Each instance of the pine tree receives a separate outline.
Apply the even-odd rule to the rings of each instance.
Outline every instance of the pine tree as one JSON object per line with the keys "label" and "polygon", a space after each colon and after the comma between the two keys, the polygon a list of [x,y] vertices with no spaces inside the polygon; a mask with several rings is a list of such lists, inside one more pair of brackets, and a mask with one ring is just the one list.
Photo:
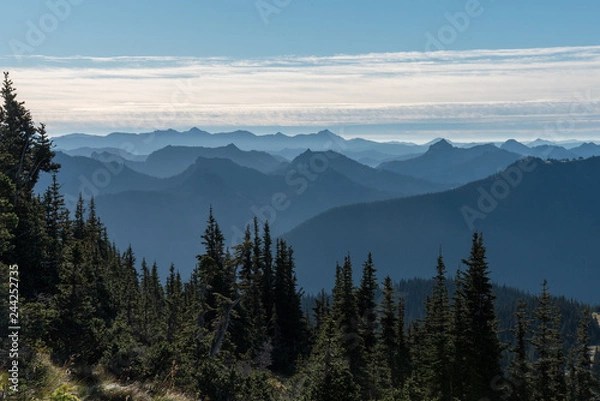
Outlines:
{"label": "pine tree", "polygon": [[[18,219],[0,209],[5,221],[14,227],[11,233],[0,234],[6,240],[10,237],[10,246],[3,245],[6,255],[6,259],[20,266],[22,290],[21,296],[31,299],[40,294],[54,294],[58,275],[57,268],[43,263],[47,245],[47,239],[45,231],[44,208],[39,198],[35,196],[34,189],[41,173],[56,171],[60,166],[52,161],[54,155],[44,125],[35,126],[29,110],[25,108],[24,103],[17,100],[17,95],[9,76],[6,72],[0,93],[4,103],[0,106],[0,170],[2,174],[2,190],[7,197],[3,199],[4,208],[11,204],[11,211]],[[0,233],[7,230],[0,225]]]}
{"label": "pine tree", "polygon": [[388,369],[390,370],[392,382],[393,386],[399,386],[399,376],[397,360],[397,348],[398,342],[396,309],[395,296],[395,292],[393,287],[391,278],[386,276],[383,283],[383,294],[379,324],[381,331],[379,332],[380,342]]}
{"label": "pine tree", "polygon": [[176,337],[181,331],[182,318],[181,313],[183,309],[183,289],[181,277],[178,271],[175,271],[175,266],[171,263],[169,270],[169,274],[166,283],[165,305],[166,315],[166,339],[169,344],[173,343]]}
{"label": "pine tree", "polygon": [[360,391],[360,386],[356,383],[352,373],[344,351],[343,340],[340,335],[332,318],[327,318],[323,323],[321,332],[317,343],[314,348],[309,367],[307,393],[303,399],[307,401],[357,401],[361,400]]}
{"label": "pine tree", "polygon": [[10,202],[11,196],[14,191],[14,186],[8,177],[2,172],[0,172],[0,257],[8,251],[13,249],[15,247],[11,243],[14,237],[14,232],[18,222],[18,218],[14,211],[13,205]]}
{"label": "pine tree", "polygon": [[457,291],[455,295],[455,345],[456,349],[455,390],[460,391],[454,395],[460,398],[478,400],[487,397],[492,401],[500,399],[502,394],[496,384],[501,381],[502,375],[500,364],[502,348],[498,338],[497,329],[497,323],[494,306],[494,296],[489,276],[489,271],[486,259],[486,250],[483,244],[483,236],[474,232],[469,259],[463,259],[463,262],[468,268],[457,284]]}
{"label": "pine tree", "polygon": [[536,326],[530,341],[536,351],[536,359],[533,365],[534,377],[534,400],[539,401],[563,400],[566,396],[564,366],[564,357],[562,347],[562,341],[559,328],[561,317],[559,310],[553,302],[552,297],[547,288],[547,280],[543,281],[541,293],[536,298],[537,305],[534,311]]}
{"label": "pine tree", "polygon": [[529,360],[529,356],[527,342],[527,337],[530,331],[530,320],[527,315],[526,306],[524,301],[520,299],[517,306],[517,310],[514,314],[516,320],[515,327],[511,330],[515,340],[513,348],[511,348],[512,360],[509,368],[511,388],[511,392],[508,398],[512,401],[528,401],[532,399],[531,380],[531,366]]}
{"label": "pine tree", "polygon": [[361,282],[357,292],[357,299],[358,313],[360,317],[360,332],[366,353],[372,353],[375,348],[377,340],[376,336],[377,324],[376,302],[375,298],[378,287],[376,279],[376,270],[373,265],[372,256],[370,252],[363,267]]}
{"label": "pine tree", "polygon": [[261,287],[262,304],[264,311],[264,317],[263,319],[265,326],[266,337],[273,337],[274,333],[274,305],[275,301],[274,296],[274,282],[272,250],[272,242],[270,234],[270,227],[267,221],[264,223],[261,257],[262,276]]}
{"label": "pine tree", "polygon": [[336,266],[336,280],[333,291],[333,318],[336,323],[342,339],[342,346],[349,362],[350,369],[356,380],[363,377],[364,360],[363,356],[364,346],[359,331],[359,320],[358,308],[355,289],[353,284],[351,259],[349,255],[345,257],[343,266]]}
{"label": "pine tree", "polygon": [[572,369],[569,376],[571,391],[570,400],[574,401],[585,400],[597,400],[599,395],[599,384],[593,373],[590,349],[590,337],[589,330],[591,311],[586,307],[579,322],[577,330],[577,339],[571,350]]}
{"label": "pine tree", "polygon": [[301,303],[301,294],[297,289],[297,282],[293,257],[293,251],[284,240],[277,240],[275,266],[275,284],[274,288],[275,302],[275,334],[273,342],[273,368],[280,372],[291,373],[295,367],[296,358],[305,350],[306,338],[305,326]]}
{"label": "pine tree", "polygon": [[249,351],[254,352],[258,345],[259,339],[258,331],[261,329],[260,320],[257,322],[254,315],[254,304],[256,301],[253,297],[255,293],[253,248],[250,227],[246,226],[244,238],[242,243],[235,246],[235,257],[238,268],[238,280],[237,287],[240,292],[240,301],[236,309],[236,313],[232,320],[231,327],[232,339],[238,354],[247,354]]}
{"label": "pine tree", "polygon": [[441,400],[452,401],[452,373],[451,369],[452,363],[451,354],[452,344],[449,299],[445,276],[446,270],[441,253],[437,260],[435,282],[432,295],[428,297],[425,305],[426,313],[423,325],[423,342],[422,359],[419,363],[418,375],[427,391],[428,397],[432,399],[437,397]]}
{"label": "pine tree", "polygon": [[396,336],[397,340],[395,357],[397,370],[396,379],[396,386],[401,387],[411,375],[411,359],[412,359],[410,346],[405,333],[405,316],[406,306],[404,297],[400,297],[397,304]]}

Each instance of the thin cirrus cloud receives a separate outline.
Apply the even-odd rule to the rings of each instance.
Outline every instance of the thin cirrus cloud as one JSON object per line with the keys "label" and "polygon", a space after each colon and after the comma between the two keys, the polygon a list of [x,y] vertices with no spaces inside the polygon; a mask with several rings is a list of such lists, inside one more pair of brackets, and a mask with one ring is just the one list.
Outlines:
{"label": "thin cirrus cloud", "polygon": [[[492,139],[545,137],[550,139],[595,138],[600,128],[600,46],[588,47],[388,53],[318,57],[289,56],[272,58],[239,60],[222,58],[162,57],[53,57],[35,56],[14,60],[0,58],[0,62],[13,64],[10,71],[20,96],[33,111],[36,120],[45,122],[52,135],[74,132],[106,133],[118,130],[143,131],[168,128],[211,127],[330,127],[357,126],[366,127],[372,139],[418,139],[441,133],[452,139],[481,138]],[[395,126],[385,137],[377,137],[375,126]]]}

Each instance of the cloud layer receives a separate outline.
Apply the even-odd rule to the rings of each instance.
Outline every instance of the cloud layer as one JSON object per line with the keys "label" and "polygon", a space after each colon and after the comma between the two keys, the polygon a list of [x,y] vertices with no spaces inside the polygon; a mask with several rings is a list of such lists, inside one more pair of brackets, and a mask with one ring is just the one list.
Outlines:
{"label": "cloud layer", "polygon": [[36,120],[46,123],[51,134],[78,132],[144,131],[166,128],[206,127],[287,126],[321,127],[332,126],[370,126],[369,135],[377,140],[377,125],[397,127],[384,139],[426,139],[441,134],[452,139],[485,138],[598,138],[600,133],[600,47],[594,47],[389,53],[319,57],[283,57],[264,59],[235,60],[223,58],[121,57],[108,58],[76,57],[61,58],[37,56],[19,59],[0,58],[0,64],[8,65],[21,99],[26,101]]}

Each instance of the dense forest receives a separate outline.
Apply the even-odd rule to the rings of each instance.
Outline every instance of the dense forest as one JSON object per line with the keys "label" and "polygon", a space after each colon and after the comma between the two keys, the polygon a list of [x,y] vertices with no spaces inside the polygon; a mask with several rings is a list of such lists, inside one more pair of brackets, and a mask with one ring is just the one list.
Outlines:
{"label": "dense forest", "polygon": [[[242,243],[230,249],[211,209],[206,226],[199,228],[197,265],[189,277],[182,277],[172,264],[167,278],[160,279],[158,266],[136,256],[133,249],[117,250],[96,212],[94,201],[80,199],[73,214],[67,209],[55,175],[60,166],[53,162],[52,144],[42,125],[37,126],[5,73],[0,111],[0,261],[2,284],[0,288],[0,393],[17,400],[309,400],[460,400],[464,401],[495,400],[583,401],[600,399],[598,363],[593,345],[598,338],[598,323],[583,305],[553,298],[544,280],[538,296],[499,302],[491,282],[482,233],[473,234],[470,254],[463,259],[463,267],[449,280],[441,251],[432,267],[433,281],[419,281],[425,298],[419,306],[406,293],[407,281],[394,283],[390,276],[380,279],[370,253],[358,270],[349,255],[331,271],[336,281],[331,291],[307,298],[297,284],[293,247],[284,240],[271,238],[269,224],[248,226]],[[33,190],[41,174],[54,174],[53,184],[40,196]],[[18,342],[9,337],[15,318],[19,325]],[[6,358],[18,343],[17,358]],[[18,284],[18,299],[12,296],[15,280]]]}

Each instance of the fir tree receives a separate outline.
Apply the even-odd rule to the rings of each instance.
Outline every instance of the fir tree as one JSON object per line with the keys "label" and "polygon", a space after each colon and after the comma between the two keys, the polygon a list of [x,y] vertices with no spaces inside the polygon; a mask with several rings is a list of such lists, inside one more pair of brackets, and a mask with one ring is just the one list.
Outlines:
{"label": "fir tree", "polygon": [[592,365],[592,360],[590,350],[590,337],[589,333],[590,317],[591,313],[588,307],[583,313],[578,325],[576,342],[571,350],[572,367],[569,377],[571,391],[570,396],[570,400],[574,401],[585,400],[595,400],[600,395],[599,392],[598,382],[594,376]]}
{"label": "fir tree", "polygon": [[308,384],[307,393],[303,399],[307,401],[356,401],[361,400],[360,391],[360,386],[356,383],[345,355],[343,341],[333,319],[327,318],[323,323],[318,342],[315,346],[311,359]]}
{"label": "fir tree", "polygon": [[423,342],[422,359],[419,363],[420,367],[418,371],[419,378],[427,390],[428,397],[432,399],[437,397],[441,400],[452,401],[452,375],[451,368],[452,364],[451,353],[452,346],[449,298],[445,278],[446,270],[441,253],[437,260],[435,282],[432,295],[428,297],[425,306],[426,314],[423,326]]}
{"label": "fir tree", "polygon": [[531,382],[531,365],[529,359],[528,344],[527,340],[530,329],[530,320],[527,315],[526,306],[524,301],[520,299],[517,306],[517,310],[514,314],[516,321],[515,326],[512,330],[515,341],[514,346],[510,350],[512,354],[512,360],[509,369],[511,387],[511,391],[509,397],[510,401],[528,401],[532,399]]}
{"label": "fir tree", "polygon": [[455,307],[458,311],[456,318],[464,321],[466,331],[456,333],[460,338],[456,340],[459,344],[461,354],[457,355],[457,369],[464,369],[466,382],[459,384],[459,389],[465,393],[456,395],[460,397],[477,400],[487,397],[492,401],[501,399],[501,392],[497,385],[501,381],[502,375],[500,364],[502,348],[497,333],[497,323],[494,306],[495,296],[492,291],[492,286],[490,281],[485,249],[482,235],[474,232],[470,257],[462,261],[467,267],[457,295],[460,299]]}
{"label": "fir tree", "polygon": [[543,281],[541,293],[536,298],[537,305],[534,311],[536,326],[530,341],[536,351],[536,359],[533,365],[534,377],[534,400],[539,401],[546,401],[561,400],[565,398],[566,394],[565,386],[564,359],[561,336],[559,331],[561,318],[559,310],[553,302],[552,297],[548,290],[546,280]]}
{"label": "fir tree", "polygon": [[357,292],[357,299],[358,313],[360,317],[360,332],[366,353],[372,353],[375,348],[377,339],[375,333],[377,329],[377,318],[375,297],[378,289],[378,285],[376,279],[376,270],[373,265],[372,256],[370,252],[363,267],[361,282]]}
{"label": "fir tree", "polygon": [[301,302],[301,294],[297,289],[297,280],[295,274],[295,267],[293,259],[293,251],[284,240],[278,240],[275,264],[275,284],[274,288],[275,302],[275,334],[273,342],[273,368],[281,372],[290,373],[294,369],[296,359],[304,349],[306,339],[306,335]]}
{"label": "fir tree", "polygon": [[397,360],[398,344],[397,325],[395,294],[391,278],[386,276],[383,283],[383,294],[379,324],[381,331],[379,332],[380,342],[385,360],[388,368],[391,374],[392,384],[398,386],[400,381],[399,376]]}

